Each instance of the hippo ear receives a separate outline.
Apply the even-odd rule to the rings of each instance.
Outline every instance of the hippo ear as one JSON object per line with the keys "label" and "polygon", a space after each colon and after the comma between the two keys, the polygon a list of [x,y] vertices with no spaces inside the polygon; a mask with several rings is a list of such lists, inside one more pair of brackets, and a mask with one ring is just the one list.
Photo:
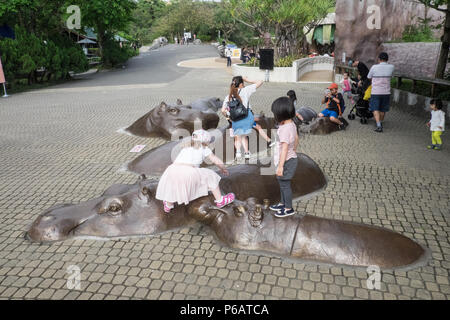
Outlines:
{"label": "hippo ear", "polygon": [[183,105],[183,104],[181,99],[177,99],[177,105]]}
{"label": "hippo ear", "polygon": [[164,112],[165,112],[168,107],[166,103],[165,102],[161,102],[158,108],[158,109],[157,113],[160,114]]}

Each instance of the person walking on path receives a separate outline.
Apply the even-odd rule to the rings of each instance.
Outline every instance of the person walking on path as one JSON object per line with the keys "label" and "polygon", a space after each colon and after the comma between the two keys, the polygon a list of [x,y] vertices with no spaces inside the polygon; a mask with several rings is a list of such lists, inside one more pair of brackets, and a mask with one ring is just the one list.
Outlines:
{"label": "person walking on path", "polygon": [[390,104],[391,84],[391,80],[394,70],[394,66],[387,63],[389,58],[387,52],[382,52],[379,56],[379,64],[372,66],[368,74],[367,78],[372,80],[372,89],[370,101],[370,111],[373,112],[376,123],[376,127],[375,131],[381,133],[383,130],[382,122],[384,121],[385,115],[389,110]]}
{"label": "person walking on path", "polygon": [[232,193],[222,196],[219,185],[221,177],[211,169],[203,168],[199,168],[206,158],[220,168],[222,173],[228,177],[229,173],[221,160],[213,154],[212,150],[208,147],[212,140],[211,135],[206,131],[201,129],[193,132],[190,143],[183,148],[173,163],[164,172],[158,184],[156,194],[156,199],[163,201],[164,211],[168,214],[174,207],[175,203],[182,204],[186,204],[198,198],[208,195],[211,191],[215,198],[215,204],[219,209],[233,202],[236,196]]}
{"label": "person walking on path", "polygon": [[442,141],[441,136],[445,129],[445,114],[442,110],[443,105],[441,100],[437,99],[430,100],[431,114],[431,120],[427,124],[427,125],[432,133],[432,144],[427,147],[428,149],[441,150],[442,146]]}
{"label": "person walking on path", "polygon": [[272,103],[272,112],[274,113],[275,119],[279,124],[279,127],[277,131],[278,139],[278,143],[274,155],[275,166],[277,167],[276,174],[280,186],[281,202],[277,205],[270,206],[270,209],[275,212],[275,217],[286,217],[295,214],[292,203],[292,196],[291,181],[296,171],[298,164],[298,157],[296,151],[298,147],[299,139],[296,126],[293,120],[295,116],[295,109],[289,97],[280,97]]}
{"label": "person walking on path", "polygon": [[[234,99],[236,99],[240,101],[244,107],[248,108],[248,113],[246,118],[236,121],[232,121],[232,129],[235,140],[236,156],[236,160],[240,160],[242,156],[241,151],[241,146],[243,146],[245,154],[245,159],[250,159],[250,155],[247,136],[250,135],[255,124],[255,120],[249,101],[252,94],[255,93],[258,88],[262,86],[263,81],[252,81],[242,77],[243,76],[237,76],[232,79],[232,82],[229,94],[225,97],[222,108],[222,113],[227,117],[229,112],[229,107],[228,103]],[[245,86],[244,82],[250,83],[252,85]]]}
{"label": "person walking on path", "polygon": [[231,60],[232,54],[232,52],[230,48],[227,48],[226,50],[227,66],[227,67],[231,67],[232,63],[232,58]]}

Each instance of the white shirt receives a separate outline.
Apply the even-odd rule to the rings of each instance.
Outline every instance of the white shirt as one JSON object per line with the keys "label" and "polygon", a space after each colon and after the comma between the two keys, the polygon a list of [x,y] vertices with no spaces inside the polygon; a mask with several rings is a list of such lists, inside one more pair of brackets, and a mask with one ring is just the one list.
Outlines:
{"label": "white shirt", "polygon": [[229,49],[227,49],[226,52],[226,57],[232,57],[232,51]]}
{"label": "white shirt", "polygon": [[[251,96],[254,92],[256,92],[257,87],[256,83],[251,85],[243,88],[239,90],[239,96],[241,97],[243,105],[251,110],[251,107],[249,103],[249,100]],[[222,110],[226,110],[228,108],[229,96],[228,94],[224,99]]]}
{"label": "white shirt", "polygon": [[367,77],[372,80],[372,88],[371,95],[391,95],[391,78],[394,71],[394,66],[385,62],[381,62],[381,63],[373,66],[370,70]]}
{"label": "white shirt", "polygon": [[[435,110],[431,111],[430,131],[445,131],[445,113],[441,110],[439,110],[433,111]],[[442,129],[440,128],[438,127],[442,127]]]}
{"label": "white shirt", "polygon": [[207,147],[196,148],[192,147],[187,147],[182,149],[174,162],[175,163],[192,165],[198,167],[202,164],[205,158],[209,157],[212,153],[211,149]]}

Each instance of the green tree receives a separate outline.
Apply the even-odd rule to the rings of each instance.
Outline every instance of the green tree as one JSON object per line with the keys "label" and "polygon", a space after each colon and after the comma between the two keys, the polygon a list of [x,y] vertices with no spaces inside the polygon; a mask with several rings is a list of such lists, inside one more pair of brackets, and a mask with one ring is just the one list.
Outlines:
{"label": "green tree", "polygon": [[437,66],[436,71],[435,77],[442,79],[444,78],[446,68],[448,61],[450,41],[450,0],[415,0],[421,3],[428,7],[432,8],[444,13],[445,15],[444,29],[444,33],[441,39],[442,44]]}
{"label": "green tree", "polygon": [[132,37],[141,43],[144,44],[151,42],[151,29],[155,22],[164,12],[166,5],[164,1],[160,0],[139,0],[137,3],[137,7],[132,11],[133,20],[130,26],[129,32]]}
{"label": "green tree", "polygon": [[317,21],[324,18],[332,7],[336,5],[334,0],[317,0],[313,1],[307,0],[229,0],[231,7],[231,12],[234,18],[243,24],[252,28],[262,37],[265,33],[270,32],[274,33],[276,38],[275,49],[276,47],[276,55],[282,57],[297,53],[299,44],[304,38],[303,31],[303,27],[308,26],[310,30]]}
{"label": "green tree", "polygon": [[109,41],[113,35],[119,31],[126,30],[132,20],[132,13],[136,6],[136,2],[133,0],[72,0],[71,3],[80,6],[82,17],[82,25],[85,26],[94,27],[97,34],[97,39],[99,46],[99,55],[103,58],[104,53],[103,51],[107,41]]}

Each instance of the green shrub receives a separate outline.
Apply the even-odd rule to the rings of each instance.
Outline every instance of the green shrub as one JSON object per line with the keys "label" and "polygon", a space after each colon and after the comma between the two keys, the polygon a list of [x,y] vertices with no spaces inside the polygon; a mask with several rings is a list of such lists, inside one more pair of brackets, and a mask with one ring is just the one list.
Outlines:
{"label": "green shrub", "polygon": [[250,66],[259,66],[259,61],[260,60],[256,59],[256,57],[251,58],[249,61],[248,60],[246,64]]}
{"label": "green shrub", "polygon": [[211,36],[209,35],[205,35],[201,34],[203,35],[198,35],[197,38],[199,39],[203,42],[210,42],[211,40]]}
{"label": "green shrub", "polygon": [[277,59],[274,64],[276,68],[277,67],[292,67],[294,61],[298,59],[298,57],[297,56],[289,55],[290,56],[285,56],[287,57]]}
{"label": "green shrub", "polygon": [[425,25],[416,26],[414,25],[410,25],[406,26],[404,31],[402,35],[402,41],[405,42],[432,42],[439,41],[433,35],[432,29],[429,26]]}
{"label": "green shrub", "polygon": [[107,67],[114,67],[121,64],[125,63],[128,59],[138,54],[138,53],[131,48],[125,45],[121,48],[119,42],[115,41],[115,40],[111,38],[105,42],[103,49],[103,64]]}

